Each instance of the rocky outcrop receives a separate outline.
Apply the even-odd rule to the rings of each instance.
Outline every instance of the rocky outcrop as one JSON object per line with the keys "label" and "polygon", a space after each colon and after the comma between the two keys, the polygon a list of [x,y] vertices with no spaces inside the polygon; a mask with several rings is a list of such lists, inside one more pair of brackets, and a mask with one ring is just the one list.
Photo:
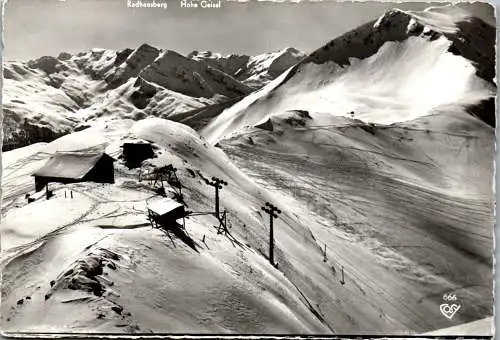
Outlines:
{"label": "rocky outcrop", "polygon": [[63,64],[59,59],[49,56],[45,56],[38,59],[32,60],[28,62],[28,67],[35,69],[39,69],[49,75],[55,73],[66,70],[69,68]]}
{"label": "rocky outcrop", "polygon": [[8,119],[4,119],[4,138],[2,142],[2,151],[7,151],[41,142],[50,142],[67,134],[72,132],[72,129],[55,130],[53,127],[47,125],[39,124],[26,120],[21,125],[12,120],[7,118]]}

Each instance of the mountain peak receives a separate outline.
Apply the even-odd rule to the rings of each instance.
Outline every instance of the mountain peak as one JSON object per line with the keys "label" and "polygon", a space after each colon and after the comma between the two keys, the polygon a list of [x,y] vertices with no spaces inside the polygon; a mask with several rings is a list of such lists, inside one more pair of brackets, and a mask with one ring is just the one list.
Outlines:
{"label": "mountain peak", "polygon": [[[357,118],[369,123],[387,124],[411,120],[431,114],[436,108],[457,105],[490,125],[495,127],[494,103],[495,47],[495,29],[481,20],[467,15],[462,11],[453,11],[449,15],[443,8],[421,12],[407,12],[395,9],[387,12],[382,16],[334,39],[299,62],[260,91],[246,98],[225,111],[203,130],[204,134],[209,141],[218,141],[247,126],[263,121],[272,115],[291,109],[303,109],[312,112],[329,112],[336,116],[342,116],[349,112],[355,112]],[[277,59],[269,58],[269,54],[260,63],[269,63],[268,74]]]}
{"label": "mountain peak", "polygon": [[152,52],[156,52],[160,50],[155,47],[146,43],[144,43],[140,45],[136,50],[137,51]]}
{"label": "mountain peak", "polygon": [[372,21],[342,35],[329,42],[306,58],[303,62],[313,62],[317,64],[332,61],[339,65],[350,65],[350,58],[362,59],[372,56],[387,42],[401,42],[407,40],[410,36],[415,36],[432,41],[442,37],[450,41],[450,52],[461,55],[473,62],[481,77],[491,82],[495,74],[494,67],[495,28],[487,24],[480,19],[473,17],[466,11],[460,8],[444,6],[428,9],[424,11],[405,11],[397,9],[390,10],[376,20]]}
{"label": "mountain peak", "polygon": [[282,53],[299,54],[303,54],[302,52],[293,47],[287,47],[280,51]]}

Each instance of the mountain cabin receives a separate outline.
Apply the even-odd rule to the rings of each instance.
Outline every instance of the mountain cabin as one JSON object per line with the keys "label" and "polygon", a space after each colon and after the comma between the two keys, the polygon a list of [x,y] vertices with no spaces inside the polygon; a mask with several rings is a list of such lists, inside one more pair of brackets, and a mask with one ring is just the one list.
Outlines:
{"label": "mountain cabin", "polygon": [[114,165],[115,159],[101,151],[75,151],[73,152],[57,152],[37,171],[33,175],[35,179],[35,191],[41,191],[49,182],[68,183],[85,182],[108,183],[114,183]]}

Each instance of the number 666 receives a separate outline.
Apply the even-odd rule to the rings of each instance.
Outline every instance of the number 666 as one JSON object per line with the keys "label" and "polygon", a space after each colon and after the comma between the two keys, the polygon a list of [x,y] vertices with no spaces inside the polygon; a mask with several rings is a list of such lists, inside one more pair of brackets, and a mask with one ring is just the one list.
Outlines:
{"label": "number 666", "polygon": [[446,301],[456,301],[457,299],[457,298],[455,294],[447,293],[443,295],[443,300]]}

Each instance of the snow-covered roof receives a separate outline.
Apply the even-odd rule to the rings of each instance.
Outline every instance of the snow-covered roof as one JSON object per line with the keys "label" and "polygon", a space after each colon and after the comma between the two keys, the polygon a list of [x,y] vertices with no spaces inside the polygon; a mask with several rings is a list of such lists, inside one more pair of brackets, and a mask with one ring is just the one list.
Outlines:
{"label": "snow-covered roof", "polygon": [[157,214],[161,216],[166,214],[180,207],[183,207],[183,205],[170,198],[161,198],[163,199],[159,199],[152,201],[148,202],[148,209]]}
{"label": "snow-covered roof", "polygon": [[127,144],[128,145],[142,145],[146,144],[147,145],[151,145],[151,142],[143,139],[137,138],[126,138],[128,139],[124,139],[121,145],[122,147]]}
{"label": "snow-covered roof", "polygon": [[47,163],[34,173],[34,176],[52,177],[61,178],[82,179],[96,164],[103,156],[105,156],[104,152],[56,152],[47,162]]}

